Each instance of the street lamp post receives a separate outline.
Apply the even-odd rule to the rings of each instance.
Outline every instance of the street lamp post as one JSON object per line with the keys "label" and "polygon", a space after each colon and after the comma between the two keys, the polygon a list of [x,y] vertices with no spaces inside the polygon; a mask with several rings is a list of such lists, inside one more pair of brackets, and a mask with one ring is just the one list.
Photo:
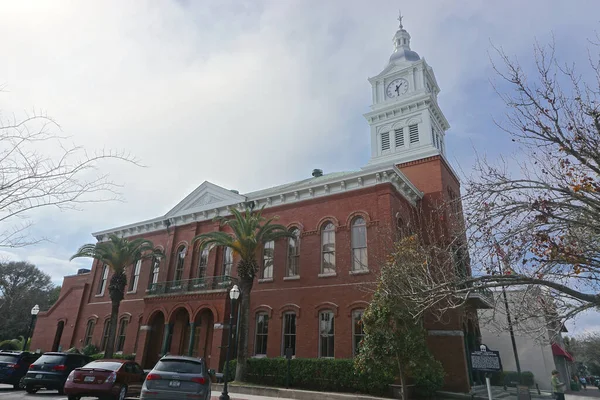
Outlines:
{"label": "street lamp post", "polygon": [[32,332],[33,325],[36,317],[40,310],[39,306],[37,304],[31,309],[30,313],[31,315],[31,319],[27,334],[27,335],[24,340],[22,351],[26,351],[27,343]]}
{"label": "street lamp post", "polygon": [[228,387],[229,363],[230,356],[231,342],[233,332],[233,312],[235,301],[240,297],[240,291],[237,285],[234,285],[230,291],[229,294],[231,301],[228,339],[226,357],[226,361],[224,377],[224,384],[222,393],[219,398],[219,400],[230,400],[227,387]]}

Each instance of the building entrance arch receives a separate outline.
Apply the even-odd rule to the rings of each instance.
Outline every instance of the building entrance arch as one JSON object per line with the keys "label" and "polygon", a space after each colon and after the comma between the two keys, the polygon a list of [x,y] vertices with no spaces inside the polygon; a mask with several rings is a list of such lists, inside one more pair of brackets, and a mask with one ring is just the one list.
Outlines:
{"label": "building entrance arch", "polygon": [[164,338],[165,316],[161,311],[157,311],[150,317],[148,325],[149,325],[149,331],[146,342],[148,344],[145,346],[144,367],[146,369],[152,369],[161,357],[161,349]]}
{"label": "building entrance arch", "polygon": [[187,354],[197,357],[200,357],[205,359],[209,367],[210,365],[214,323],[214,316],[212,311],[208,308],[204,308],[197,313],[193,322],[193,332],[194,332],[190,346],[191,351]]}
{"label": "building entrance arch", "polygon": [[56,331],[52,347],[52,351],[59,351],[60,343],[62,336],[64,328],[65,322],[61,320],[61,321],[58,322]]}

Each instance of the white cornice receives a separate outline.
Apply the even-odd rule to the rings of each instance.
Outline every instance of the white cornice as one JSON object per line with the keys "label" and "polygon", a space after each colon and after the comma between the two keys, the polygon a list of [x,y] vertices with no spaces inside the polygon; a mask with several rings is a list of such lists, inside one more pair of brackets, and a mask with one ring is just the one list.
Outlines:
{"label": "white cornice", "polygon": [[[267,208],[298,203],[316,198],[321,198],[374,186],[385,183],[391,183],[398,192],[403,195],[410,204],[414,205],[424,196],[395,165],[384,165],[368,166],[359,171],[342,174],[334,174],[328,179],[327,175],[314,179],[310,179],[293,184],[276,187],[262,191],[250,193],[240,197],[254,202],[257,208],[263,207]],[[144,221],[94,233],[92,235],[100,240],[108,234],[115,234],[125,237],[160,231],[175,226],[185,225],[190,223],[211,220],[217,216],[225,216],[230,215],[229,208],[233,206],[242,210],[245,203],[232,201],[228,204],[207,204],[201,209],[196,209],[188,213],[180,209],[175,217],[167,215]],[[192,202],[190,195],[183,200],[188,203]]]}

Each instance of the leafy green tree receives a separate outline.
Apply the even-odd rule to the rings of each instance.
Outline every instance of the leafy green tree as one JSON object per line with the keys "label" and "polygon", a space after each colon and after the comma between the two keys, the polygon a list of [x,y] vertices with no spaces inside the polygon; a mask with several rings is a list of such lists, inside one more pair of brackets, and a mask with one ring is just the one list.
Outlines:
{"label": "leafy green tree", "polygon": [[235,380],[243,381],[246,369],[246,361],[248,353],[248,335],[250,312],[250,295],[258,268],[257,258],[265,243],[286,237],[293,237],[293,234],[289,232],[285,226],[273,223],[278,217],[273,217],[268,219],[262,216],[262,210],[254,212],[251,206],[247,206],[245,212],[243,213],[234,208],[229,209],[233,218],[219,217],[215,219],[223,227],[230,228],[232,233],[221,231],[210,232],[196,236],[192,242],[199,241],[201,250],[207,246],[214,245],[232,249],[234,256],[239,257],[237,265],[237,272],[240,283],[241,294],[240,301],[240,315],[237,359]]}
{"label": "leafy green tree", "polygon": [[52,294],[55,289],[49,276],[34,265],[26,262],[9,262],[0,264],[0,339],[9,340],[26,335],[31,318],[30,313],[31,308],[37,303],[42,310],[50,307]]}
{"label": "leafy green tree", "polygon": [[427,262],[420,250],[413,235],[396,243],[394,251],[382,267],[372,299],[361,320],[365,335],[360,344],[359,354],[355,359],[355,364],[358,370],[364,373],[392,374],[399,378],[402,388],[403,399],[407,399],[407,383],[410,378],[424,395],[431,396],[442,387],[444,374],[442,366],[429,352],[426,342],[426,332],[422,324],[422,319],[417,319],[409,312],[411,304],[395,295],[395,288],[406,284],[402,275],[398,273],[398,265],[408,266]]}
{"label": "leafy green tree", "polygon": [[123,299],[125,290],[127,283],[126,270],[128,266],[133,266],[139,260],[154,257],[163,257],[162,251],[155,249],[153,243],[146,239],[141,238],[130,240],[111,234],[106,241],[100,241],[94,244],[86,244],[80,247],[76,254],[71,257],[71,261],[76,258],[87,257],[100,261],[98,265],[108,265],[111,269],[113,273],[109,285],[109,294],[111,301],[111,315],[108,335],[105,353],[105,358],[111,358],[113,354],[120,303]]}

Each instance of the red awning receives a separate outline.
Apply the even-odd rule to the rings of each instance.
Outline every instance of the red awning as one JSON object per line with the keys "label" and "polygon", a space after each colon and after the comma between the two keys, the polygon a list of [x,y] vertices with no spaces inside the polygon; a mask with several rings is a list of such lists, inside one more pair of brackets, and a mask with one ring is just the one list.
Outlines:
{"label": "red awning", "polygon": [[574,360],[572,356],[564,349],[559,345],[555,343],[552,343],[552,352],[554,356],[560,356],[565,357],[568,361],[573,362]]}

